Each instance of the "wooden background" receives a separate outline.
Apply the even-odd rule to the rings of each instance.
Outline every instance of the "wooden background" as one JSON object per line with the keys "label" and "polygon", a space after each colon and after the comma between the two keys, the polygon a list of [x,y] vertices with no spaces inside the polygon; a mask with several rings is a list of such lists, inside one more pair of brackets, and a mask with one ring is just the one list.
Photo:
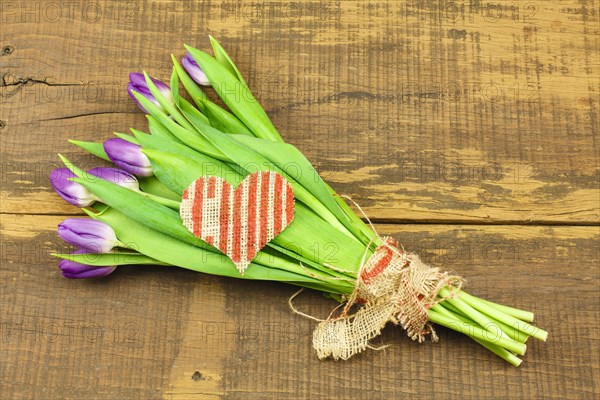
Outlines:
{"label": "wooden background", "polygon": [[[599,9],[596,1],[426,1],[229,1],[184,2],[158,1],[4,1],[0,2],[1,269],[0,395],[7,399],[140,399],[425,398],[600,398],[599,276],[600,243],[599,136]],[[214,35],[232,55],[256,95],[286,139],[300,148],[335,188],[361,204],[380,232],[393,235],[432,264],[457,271],[466,278],[471,293],[536,312],[537,322],[551,332],[548,343],[531,342],[522,367],[511,367],[467,338],[440,328],[440,343],[413,344],[398,327],[388,327],[377,343],[392,344],[384,352],[369,351],[346,362],[318,361],[310,346],[313,322],[291,314],[286,301],[296,288],[281,284],[250,284],[166,267],[124,267],[107,279],[75,282],[62,278],[50,252],[68,248],[56,237],[56,224],[80,210],[61,201],[49,187],[48,172],[59,166],[58,151],[89,167],[97,162],[68,144],[67,139],[102,140],[133,127],[144,130],[144,117],[124,92],[128,72],[144,69],[164,80],[170,75],[170,52],[183,56],[183,42],[208,50],[208,34]],[[312,314],[326,316],[333,303],[309,291],[297,303]]]}

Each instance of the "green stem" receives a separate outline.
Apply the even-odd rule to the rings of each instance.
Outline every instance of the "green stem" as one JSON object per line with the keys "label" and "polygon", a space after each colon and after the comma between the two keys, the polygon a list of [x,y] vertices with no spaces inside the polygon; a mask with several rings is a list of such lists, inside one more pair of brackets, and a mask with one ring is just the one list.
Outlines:
{"label": "green stem", "polygon": [[[520,331],[517,329],[504,324],[500,321],[494,320],[494,321],[498,326],[501,329],[512,339],[521,343],[526,343],[529,337],[529,335]],[[451,304],[447,302],[444,302],[440,304],[449,311],[453,312],[459,317],[466,318],[460,311]]]}
{"label": "green stem", "polygon": [[471,338],[489,350],[514,366],[518,367],[523,361],[515,355],[506,349],[500,346],[475,338]]}
{"label": "green stem", "polygon": [[473,296],[461,290],[458,295],[465,299],[474,300],[487,305],[496,309],[504,313],[512,316],[526,322],[532,322],[534,318],[534,313],[506,306]]}
{"label": "green stem", "polygon": [[448,286],[439,291],[439,296],[443,298],[448,302],[453,305],[467,317],[471,319],[492,335],[498,335],[502,338],[512,341],[505,332],[500,329],[495,330],[491,328],[500,328],[491,321],[488,317],[459,298],[454,291],[454,289],[450,290]]}
{"label": "green stem", "polygon": [[306,275],[321,282],[323,286],[331,289],[335,288],[335,291],[341,293],[347,293],[352,291],[355,285],[344,279],[340,279],[313,268],[309,264],[305,265],[294,261],[288,260],[282,257],[272,254],[264,254],[258,253],[262,255],[266,255],[266,257],[256,257],[253,262],[269,268],[275,268],[295,273],[299,275]]}
{"label": "green stem", "polygon": [[[514,366],[518,366],[521,364],[522,360],[509,351],[502,347],[484,340],[478,339],[479,338],[470,337],[475,341]],[[431,309],[449,318],[453,318],[459,320],[464,323],[473,323],[465,317],[460,314],[452,313],[456,311],[451,311],[447,309],[440,302],[431,308]],[[446,306],[450,305],[446,302]]]}
{"label": "green stem", "polygon": [[490,333],[481,327],[452,318],[448,317],[431,309],[429,311],[429,317],[430,321],[462,333],[472,338],[481,340],[497,346],[500,346],[512,352],[520,355],[524,355],[527,347],[525,344],[517,342],[504,336],[498,336],[490,338]]}
{"label": "green stem", "polygon": [[547,340],[548,332],[505,313],[497,310],[497,309],[482,302],[477,298],[473,296],[464,296],[462,291],[455,300],[463,301],[467,304],[490,317],[523,333],[541,340],[545,342]]}

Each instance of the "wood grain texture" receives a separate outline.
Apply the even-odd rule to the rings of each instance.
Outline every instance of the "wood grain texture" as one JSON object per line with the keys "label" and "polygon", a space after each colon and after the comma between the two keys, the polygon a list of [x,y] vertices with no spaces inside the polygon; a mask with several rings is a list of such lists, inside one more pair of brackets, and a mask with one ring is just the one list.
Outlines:
{"label": "wood grain texture", "polygon": [[[459,397],[470,398],[600,398],[599,271],[600,256],[599,19],[598,1],[496,2],[314,1],[104,1],[3,1],[0,5],[0,165],[1,283],[0,392],[3,398],[79,399],[152,398],[182,399]],[[86,167],[101,164],[68,144],[67,139],[102,141],[133,126],[144,131],[146,120],[124,92],[128,72],[144,69],[163,80],[171,74],[170,53],[183,56],[183,42],[208,49],[207,33],[217,37],[228,50],[284,138],[302,150],[331,185],[360,204],[381,234],[391,234],[430,262],[466,276],[471,293],[534,311],[541,326],[551,331],[548,343],[532,342],[522,366],[514,369],[462,336],[440,328],[441,343],[418,345],[409,341],[399,328],[388,327],[377,343],[393,345],[382,352],[368,352],[347,362],[318,361],[309,344],[314,323],[291,314],[286,302],[294,287],[267,283],[248,284],[166,267],[124,267],[112,276],[92,283],[62,279],[49,252],[65,247],[54,234],[57,222],[80,211],[62,202],[49,188],[48,173],[59,164],[58,151]],[[308,313],[326,317],[333,303],[310,291],[297,302]]]}
{"label": "wood grain texture", "polygon": [[[535,312],[537,322],[552,333],[547,343],[531,341],[523,366],[512,368],[463,336],[439,327],[440,343],[412,343],[398,327],[389,326],[377,343],[392,345],[384,351],[364,353],[347,362],[318,361],[310,345],[314,322],[292,314],[286,301],[296,288],[276,283],[243,284],[236,280],[203,275],[167,267],[123,267],[114,275],[95,282],[70,281],[62,278],[49,251],[66,249],[53,232],[62,216],[3,215],[2,221],[2,330],[2,390],[16,398],[167,398],[171,399],[212,398],[242,399],[253,398],[398,398],[409,395],[478,398],[559,398],[593,398],[598,392],[600,334],[598,326],[600,299],[597,295],[600,231],[595,227],[484,226],[468,225],[377,225],[378,232],[395,236],[406,248],[419,252],[428,263],[455,270],[467,278],[469,291],[508,305],[518,305]],[[302,311],[324,318],[336,303],[309,291],[295,302]]]}
{"label": "wood grain texture", "polygon": [[373,218],[388,221],[440,221],[570,223],[590,224],[599,222],[598,106],[599,82],[597,8],[593,2],[583,6],[566,2],[461,4],[385,2],[211,2],[189,3],[154,1],[124,4],[110,1],[97,3],[97,10],[79,4],[67,25],[68,14],[51,21],[52,1],[17,10],[4,8],[3,42],[12,52],[2,57],[2,132],[3,186],[1,196],[6,212],[73,212],[47,191],[47,171],[58,164],[55,152],[77,152],[65,144],[65,139],[104,140],[115,130],[126,131],[131,126],[144,129],[144,119],[123,91],[129,71],[144,69],[165,80],[170,74],[170,52],[181,55],[183,41],[206,49],[208,32],[218,37],[234,57],[254,91],[286,138],[308,156],[335,188],[355,198]]}

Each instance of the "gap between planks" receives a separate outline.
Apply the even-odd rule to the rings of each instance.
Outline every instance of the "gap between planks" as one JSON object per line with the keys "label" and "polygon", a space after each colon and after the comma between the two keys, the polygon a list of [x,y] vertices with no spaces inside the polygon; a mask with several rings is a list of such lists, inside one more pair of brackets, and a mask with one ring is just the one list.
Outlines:
{"label": "gap between planks", "polygon": [[[417,219],[400,219],[378,218],[370,218],[371,223],[379,225],[460,225],[483,226],[530,226],[528,227],[543,226],[576,227],[600,227],[600,221],[553,221],[541,220],[519,221],[514,220],[476,221],[465,219],[425,219],[421,220]],[[0,215],[11,216],[48,216],[63,217],[67,218],[71,217],[86,216],[84,213],[75,212],[71,214],[65,213],[35,213],[1,212],[0,210]],[[364,222],[368,224],[368,222],[365,218],[361,218]]]}

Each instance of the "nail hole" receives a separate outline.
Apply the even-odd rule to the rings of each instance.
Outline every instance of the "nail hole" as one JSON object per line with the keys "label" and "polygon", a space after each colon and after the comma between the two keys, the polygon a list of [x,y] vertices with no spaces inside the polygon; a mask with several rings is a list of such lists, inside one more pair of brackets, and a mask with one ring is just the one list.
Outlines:
{"label": "nail hole", "polygon": [[2,55],[7,55],[11,54],[14,50],[15,49],[11,46],[9,45],[2,48]]}
{"label": "nail hole", "polygon": [[198,381],[204,380],[206,379],[202,374],[201,372],[197,371],[195,371],[191,378],[192,380],[197,382]]}

